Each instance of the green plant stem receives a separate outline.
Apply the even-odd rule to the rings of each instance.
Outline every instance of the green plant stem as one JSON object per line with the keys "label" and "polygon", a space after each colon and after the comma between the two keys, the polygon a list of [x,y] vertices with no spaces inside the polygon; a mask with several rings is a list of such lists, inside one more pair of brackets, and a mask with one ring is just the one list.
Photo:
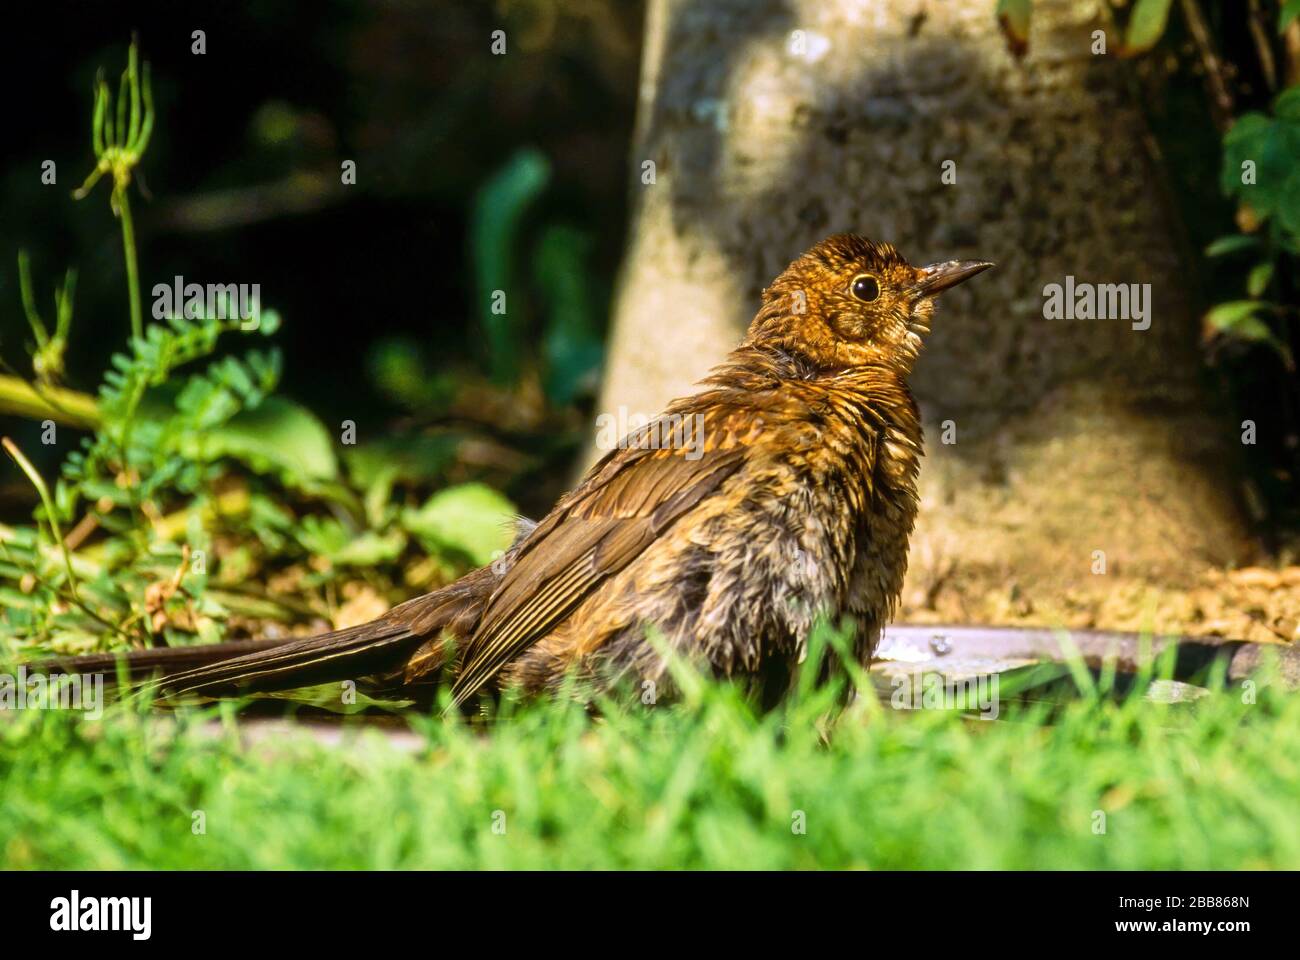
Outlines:
{"label": "green plant stem", "polygon": [[118,196],[118,207],[122,228],[123,242],[130,303],[132,337],[138,339],[143,337],[142,306],[139,287],[137,257],[133,222],[128,193],[124,188]]}
{"label": "green plant stem", "polygon": [[80,605],[80,600],[70,552],[62,535],[53,501],[48,489],[42,477],[13,441],[7,437],[2,437],[0,444],[25,474],[36,489],[45,509],[55,542],[59,546],[65,563],[69,585],[73,597]]}
{"label": "green plant stem", "polygon": [[96,400],[93,396],[78,391],[48,385],[37,387],[22,378],[0,374],[0,413],[35,419],[50,419],[65,425],[79,428],[92,429],[98,426],[101,420]]}
{"label": "green plant stem", "polygon": [[129,641],[130,637],[122,628],[108,620],[87,605],[80,597],[72,552],[67,545],[58,522],[53,500],[43,478],[12,440],[4,436],[0,441],[0,445],[26,475],[36,489],[45,509],[55,543],[64,561],[72,603],[97,622]]}

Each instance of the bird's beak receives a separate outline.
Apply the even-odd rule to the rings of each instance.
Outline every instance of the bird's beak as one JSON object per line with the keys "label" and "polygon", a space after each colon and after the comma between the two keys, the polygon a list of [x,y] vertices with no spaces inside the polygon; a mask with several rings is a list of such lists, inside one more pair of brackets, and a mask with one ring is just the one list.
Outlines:
{"label": "bird's beak", "polygon": [[975,260],[954,260],[931,264],[922,268],[915,288],[922,296],[932,296],[944,290],[948,289],[993,266],[991,262]]}

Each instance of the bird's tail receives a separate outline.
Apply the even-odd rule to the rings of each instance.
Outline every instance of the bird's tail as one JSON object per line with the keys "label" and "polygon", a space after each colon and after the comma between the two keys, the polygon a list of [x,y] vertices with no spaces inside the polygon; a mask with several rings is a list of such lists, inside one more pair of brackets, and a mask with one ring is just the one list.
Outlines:
{"label": "bird's tail", "polygon": [[108,682],[115,682],[121,674],[128,680],[139,681],[154,676],[164,677],[279,646],[288,640],[261,639],[180,647],[169,647],[95,654],[52,659],[35,663],[35,667],[47,674],[62,672],[85,674],[104,674]]}
{"label": "bird's tail", "polygon": [[335,681],[399,673],[425,638],[405,624],[383,618],[357,626],[310,637],[282,640],[264,640],[120,652],[65,658],[40,664],[38,668],[47,673],[58,671],[82,674],[103,674],[111,682],[124,673],[131,682],[147,682],[160,693],[220,696],[291,689]]}
{"label": "bird's tail", "polygon": [[221,696],[292,689],[343,680],[378,677],[400,685],[433,680],[452,657],[457,639],[471,633],[494,580],[489,568],[483,568],[440,590],[403,603],[375,621],[311,637],[283,640],[264,640],[82,656],[50,662],[41,667],[79,673],[103,673],[112,679],[121,666],[132,681],[153,678],[159,692]]}
{"label": "bird's tail", "polygon": [[403,623],[383,618],[363,624],[325,634],[284,642],[231,657],[224,657],[165,675],[158,685],[172,695],[195,694],[210,696],[226,696],[241,693],[283,690],[331,682],[400,672],[405,662],[425,638]]}

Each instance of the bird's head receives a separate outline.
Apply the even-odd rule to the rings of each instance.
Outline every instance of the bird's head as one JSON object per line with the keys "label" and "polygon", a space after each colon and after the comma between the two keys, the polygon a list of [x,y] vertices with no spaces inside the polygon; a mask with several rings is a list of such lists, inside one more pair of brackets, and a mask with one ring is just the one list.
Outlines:
{"label": "bird's head", "polygon": [[936,295],[992,266],[988,261],[954,260],[913,268],[890,244],[874,242],[858,235],[840,234],[823,240],[797,259],[763,292],[763,304],[750,329],[749,342],[769,345],[802,355],[821,369],[840,369],[872,363],[890,365],[909,372],[929,331]]}

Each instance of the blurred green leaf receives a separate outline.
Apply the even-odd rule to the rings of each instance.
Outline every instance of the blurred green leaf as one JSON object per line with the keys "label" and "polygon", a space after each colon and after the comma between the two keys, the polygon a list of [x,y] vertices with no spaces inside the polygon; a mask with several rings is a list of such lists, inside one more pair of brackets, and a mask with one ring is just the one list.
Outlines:
{"label": "blurred green leaf", "polygon": [[282,319],[278,311],[268,309],[262,310],[257,319],[257,325],[256,329],[258,333],[264,336],[269,336],[277,332],[282,324]]}
{"label": "blurred green leaf", "polygon": [[[25,594],[16,589],[0,585],[0,605],[7,609],[14,610],[22,609],[36,611],[48,606],[48,599],[35,593]],[[13,579],[19,579],[16,575]],[[21,576],[21,572],[17,575]]]}
{"label": "blurred green leaf", "polygon": [[[514,287],[516,250],[519,230],[528,207],[550,181],[550,164],[537,149],[527,148],[519,151],[481,187],[474,199],[470,224],[470,251],[476,279],[477,304],[480,318],[487,335],[490,371],[498,383],[510,383],[517,376],[519,365],[518,340],[521,334],[516,318],[522,316],[521,293]],[[506,312],[494,312],[497,290],[506,295]]]}
{"label": "blurred green leaf", "polygon": [[566,405],[579,396],[596,390],[603,353],[603,343],[598,331],[591,293],[592,273],[588,261],[593,241],[588,234],[569,226],[552,226],[545,231],[539,242],[534,262],[535,282],[546,305],[547,319],[543,342],[543,354],[546,361],[546,389],[549,401],[557,405]]}
{"label": "blurred green leaf", "polygon": [[1261,262],[1251,269],[1247,279],[1247,292],[1252,297],[1260,297],[1268,286],[1273,276],[1274,268],[1272,262]]}
{"label": "blurred green leaf", "polygon": [[484,483],[468,483],[441,491],[433,496],[418,510],[408,509],[403,512],[402,525],[435,550],[452,550],[465,554],[478,566],[488,563],[511,545],[517,512],[512,504],[501,494]]}
{"label": "blurred green leaf", "polygon": [[367,365],[371,380],[382,393],[407,409],[425,412],[445,407],[454,390],[445,375],[430,369],[418,343],[411,337],[389,337],[378,341],[371,346],[367,359]]}
{"label": "blurred green leaf", "polygon": [[1225,194],[1231,196],[1237,195],[1246,185],[1242,183],[1242,164],[1249,160],[1258,164],[1258,158],[1262,150],[1262,144],[1272,125],[1271,119],[1263,113],[1249,112],[1237,118],[1224,137],[1224,165],[1221,177],[1221,186]]}
{"label": "blurred green leaf", "polygon": [[1278,119],[1294,124],[1300,124],[1300,84],[1282,91],[1274,101],[1274,114]]}
{"label": "blurred green leaf", "polygon": [[370,567],[396,560],[406,545],[406,537],[400,530],[394,529],[382,534],[371,530],[364,531],[358,536],[353,538],[331,558],[336,564],[366,567]]}
{"label": "blurred green leaf", "polygon": [[1206,247],[1204,252],[1207,257],[1219,257],[1245,250],[1257,248],[1261,242],[1258,237],[1245,234],[1236,234],[1218,238]]}
{"label": "blurred green leaf", "polygon": [[1172,0],[1138,0],[1129,19],[1125,41],[1125,52],[1129,54],[1142,53],[1154,47],[1164,33],[1167,25]]}
{"label": "blurred green leaf", "polygon": [[[1300,181],[1290,182],[1297,172],[1296,159],[1300,154],[1300,120],[1294,119],[1300,107],[1300,90],[1292,90],[1275,100],[1276,119],[1255,111],[1242,115],[1224,137],[1224,165],[1221,176],[1221,186],[1226,194],[1246,200],[1259,217],[1266,218],[1279,210],[1279,204],[1286,204],[1284,215],[1287,227],[1300,220],[1300,210],[1295,201],[1300,189]],[[1255,183],[1243,183],[1243,167],[1247,160],[1255,164]]]}
{"label": "blurred green leaf", "polygon": [[395,560],[405,547],[406,538],[401,530],[393,529],[383,534],[369,530],[356,533],[347,529],[334,518],[309,515],[303,518],[298,538],[303,545],[315,555],[325,558],[335,565],[369,567]]}
{"label": "blurred green leaf", "polygon": [[1214,329],[1246,339],[1266,339],[1270,334],[1267,325],[1257,319],[1257,314],[1265,308],[1266,304],[1256,300],[1241,300],[1222,303],[1215,306],[1206,314],[1206,321]]}
{"label": "blurred green leaf", "polygon": [[359,487],[365,489],[387,477],[389,482],[426,483],[441,476],[455,458],[457,449],[463,437],[452,432],[432,435],[397,435],[379,438],[357,446],[345,448],[343,455],[352,481]]}
{"label": "blurred green leaf", "polygon": [[1290,23],[1300,16],[1300,0],[1286,0],[1282,7],[1279,17],[1278,33],[1281,34],[1285,32]]}
{"label": "blurred green leaf", "polygon": [[187,457],[197,457],[200,450],[206,458],[229,456],[242,461],[259,471],[276,471],[286,482],[299,487],[309,485],[313,481],[334,480],[339,472],[332,439],[318,419],[303,407],[285,398],[270,396],[254,409],[243,410],[227,422],[212,430],[182,438],[180,452]]}
{"label": "blurred green leaf", "polygon": [[[1292,170],[1278,193],[1277,200],[1277,212],[1278,222],[1293,236],[1300,236],[1300,164],[1297,164]],[[1298,145],[1300,147],[1300,137],[1297,137]]]}
{"label": "blurred green leaf", "polygon": [[1206,321],[1209,326],[1225,335],[1239,340],[1266,344],[1275,350],[1289,370],[1294,368],[1294,360],[1289,347],[1278,338],[1272,328],[1260,317],[1260,313],[1273,308],[1272,304],[1256,300],[1226,302],[1215,306],[1206,315]]}

